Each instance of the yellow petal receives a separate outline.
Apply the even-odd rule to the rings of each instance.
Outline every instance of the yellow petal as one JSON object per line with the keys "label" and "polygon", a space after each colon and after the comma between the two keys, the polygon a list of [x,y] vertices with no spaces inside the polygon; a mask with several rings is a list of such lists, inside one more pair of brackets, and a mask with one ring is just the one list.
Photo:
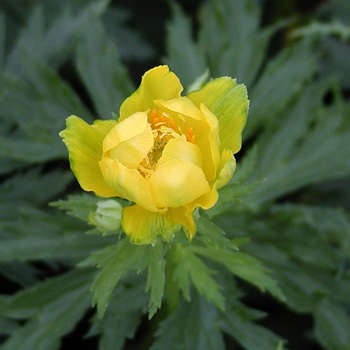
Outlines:
{"label": "yellow petal", "polygon": [[124,141],[128,140],[148,130],[151,132],[151,129],[148,123],[148,118],[147,114],[142,112],[132,114],[128,118],[121,122],[119,121],[110,131],[106,136],[103,142],[103,152],[105,153],[115,147],[120,143]]}
{"label": "yellow petal", "polygon": [[198,121],[204,121],[204,118],[200,111],[191,100],[187,97],[180,97],[180,98],[169,100],[158,100],[154,101],[157,106],[161,107],[167,111],[172,112],[179,114],[188,118],[194,119]]}
{"label": "yellow petal", "polygon": [[171,160],[184,160],[192,163],[198,167],[202,168],[202,155],[201,151],[198,146],[187,141],[180,139],[172,139],[168,141],[168,142],[163,151],[162,156],[159,161],[159,165]]}
{"label": "yellow petal", "polygon": [[154,100],[160,100],[158,99],[169,100],[180,97],[181,92],[183,88],[178,78],[174,73],[170,72],[168,66],[158,66],[148,71],[143,75],[141,83],[138,89],[128,98],[122,103],[120,110],[120,116],[119,121],[123,120],[135,112],[146,111],[155,107]]}
{"label": "yellow petal", "polygon": [[232,177],[234,173],[236,166],[236,162],[231,150],[223,150],[220,161],[220,163],[218,171],[218,177],[215,183],[215,189],[219,189],[228,183]]}
{"label": "yellow petal", "polygon": [[149,211],[137,205],[127,207],[123,209],[122,224],[124,232],[128,235],[131,242],[137,244],[148,244],[150,243],[154,245],[159,237],[166,241],[171,241],[175,233],[181,226],[173,220],[171,213],[168,210],[164,213],[157,213]]}
{"label": "yellow petal", "polygon": [[141,161],[145,158],[149,151],[153,147],[154,139],[151,130],[145,130],[144,132],[128,140],[124,141],[120,143],[115,147],[111,151],[109,157],[117,160],[130,169],[135,168],[139,165]]}
{"label": "yellow petal", "polygon": [[189,204],[185,206],[186,208],[189,212],[193,212],[196,208],[200,207],[206,210],[214,206],[218,200],[219,197],[217,189],[214,186],[211,191],[201,196]]}
{"label": "yellow petal", "polygon": [[178,207],[180,208],[169,208],[169,211],[174,221],[175,222],[179,224],[183,227],[184,231],[190,240],[193,238],[197,230],[196,224],[193,217],[193,211],[190,211],[183,207]]}
{"label": "yellow petal", "polygon": [[228,77],[223,77],[214,80],[208,83],[200,90],[191,92],[188,96],[198,108],[202,103],[219,119],[220,131],[221,149],[230,149],[233,153],[237,153],[241,147],[241,134],[247,119],[249,105],[249,101],[247,95],[246,87],[242,84],[238,85],[236,81]]}
{"label": "yellow petal", "polygon": [[201,103],[200,109],[207,122],[207,127],[205,131],[200,135],[198,135],[196,142],[202,151],[203,155],[203,169],[209,182],[211,182],[215,180],[220,160],[219,145],[219,126],[217,118]]}
{"label": "yellow petal", "polygon": [[154,204],[151,194],[150,186],[148,182],[136,169],[130,169],[126,167],[117,160],[106,157],[99,162],[102,173],[105,180],[109,186],[119,193],[119,196],[133,202],[150,211],[159,211]]}
{"label": "yellow petal", "polygon": [[219,124],[217,118],[203,105],[201,105],[199,110],[190,99],[186,97],[181,97],[181,98],[169,101],[156,101],[157,106],[163,109],[172,116],[177,125],[181,127],[186,132],[190,126],[193,129],[195,137],[195,142],[201,150],[203,155],[203,170],[209,182],[215,181],[217,170],[220,161],[219,144]]}
{"label": "yellow petal", "polygon": [[95,121],[93,125],[89,125],[80,118],[75,116],[71,116],[66,120],[67,128],[59,134],[62,138],[68,149],[69,153],[70,166],[82,188],[87,191],[94,191],[99,197],[108,197],[119,196],[116,191],[108,186],[103,177],[98,162],[101,160],[103,151],[102,149],[103,139],[107,134],[117,123],[115,120]]}
{"label": "yellow petal", "polygon": [[191,202],[205,193],[211,191],[202,169],[190,162],[182,160],[170,160],[160,165],[149,179],[151,185],[152,195],[157,206],[158,207],[179,207]]}

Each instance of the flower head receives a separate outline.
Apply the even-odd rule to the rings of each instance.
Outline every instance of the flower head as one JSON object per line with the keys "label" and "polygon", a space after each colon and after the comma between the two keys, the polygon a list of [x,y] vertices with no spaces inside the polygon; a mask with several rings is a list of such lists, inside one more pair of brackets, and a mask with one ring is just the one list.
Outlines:
{"label": "flower head", "polygon": [[208,83],[200,90],[191,92],[187,97],[181,96],[182,86],[176,75],[168,70],[168,66],[159,66],[144,73],[140,87],[121,104],[119,120],[98,120],[91,126],[75,115],[67,118],[67,128],[60,134],[69,151],[71,168],[83,189],[87,191],[94,191],[99,197],[120,197],[136,203],[123,209],[122,226],[124,231],[135,244],[155,243],[159,237],[166,241],[171,240],[175,232],[182,226],[190,239],[195,235],[196,225],[192,215],[197,207],[208,209],[218,201],[218,189],[227,183],[234,173],[235,161],[233,154],[239,151],[241,144],[241,134],[246,121],[248,110],[248,101],[245,86],[237,84],[235,80],[227,77],[218,78]]}

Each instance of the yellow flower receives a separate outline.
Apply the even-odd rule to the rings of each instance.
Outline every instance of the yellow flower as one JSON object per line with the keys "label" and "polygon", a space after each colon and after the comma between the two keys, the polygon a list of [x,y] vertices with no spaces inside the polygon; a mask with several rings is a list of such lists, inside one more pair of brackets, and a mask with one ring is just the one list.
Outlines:
{"label": "yellow flower", "polygon": [[160,66],[145,72],[140,87],[121,104],[119,120],[97,120],[90,126],[77,116],[67,117],[67,128],[59,134],[68,148],[71,168],[83,189],[87,191],[94,191],[99,197],[120,197],[136,203],[123,209],[122,226],[131,241],[138,244],[155,243],[159,237],[166,241],[171,240],[175,232],[182,226],[190,239],[196,234],[196,225],[192,215],[197,207],[208,209],[218,201],[218,189],[226,184],[234,174],[235,162],[233,154],[239,151],[241,144],[241,133],[245,125],[248,111],[248,101],[245,87],[229,77],[218,78],[208,83],[200,90],[191,92],[186,98],[181,96],[182,86],[176,75],[168,70],[168,66]]}

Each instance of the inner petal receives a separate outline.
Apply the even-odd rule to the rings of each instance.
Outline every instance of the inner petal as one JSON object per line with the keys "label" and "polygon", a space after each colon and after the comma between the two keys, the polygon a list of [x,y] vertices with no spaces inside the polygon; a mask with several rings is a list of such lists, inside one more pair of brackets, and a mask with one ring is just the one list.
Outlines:
{"label": "inner petal", "polygon": [[151,186],[152,196],[157,207],[172,207],[176,208],[182,206],[191,202],[202,195],[210,191],[210,187],[201,168],[188,161],[176,159],[174,160],[170,160],[159,166],[152,176],[149,179]]}
{"label": "inner petal", "polygon": [[189,142],[185,141],[182,139],[171,139],[164,148],[162,156],[159,161],[159,166],[164,163],[171,160],[178,159],[185,160],[192,163],[201,168],[202,166],[202,153],[198,146]]}
{"label": "inner petal", "polygon": [[[167,159],[171,159],[173,154],[178,159],[185,159],[190,157],[189,161],[193,160],[197,164],[201,163],[200,150],[190,146],[183,146],[187,144],[195,146],[195,135],[192,128],[186,125],[186,127],[178,125],[174,120],[175,116],[158,109],[153,109],[149,114],[149,126],[151,127],[153,138],[153,146],[148,153],[140,163],[137,168],[143,177],[148,178],[152,175],[160,164],[160,161],[164,162]],[[165,150],[166,150],[169,143],[172,144],[174,140],[178,141],[181,146],[176,155],[174,153],[174,145],[170,146],[166,153],[168,155],[163,159]],[[180,157],[181,149],[184,153],[184,157]]]}

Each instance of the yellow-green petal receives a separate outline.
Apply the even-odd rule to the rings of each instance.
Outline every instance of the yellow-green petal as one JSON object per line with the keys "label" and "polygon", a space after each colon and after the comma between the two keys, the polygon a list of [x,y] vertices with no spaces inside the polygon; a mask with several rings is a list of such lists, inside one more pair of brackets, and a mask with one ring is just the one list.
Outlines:
{"label": "yellow-green petal", "polygon": [[115,190],[108,186],[102,175],[98,162],[101,160],[103,151],[102,149],[103,139],[111,129],[115,126],[117,122],[113,120],[96,120],[92,126],[88,124],[80,118],[76,116],[71,116],[66,119],[67,128],[59,134],[62,138],[68,149],[69,153],[70,166],[82,188],[87,191],[94,191],[99,197],[108,197],[119,196]]}
{"label": "yellow-green petal", "polygon": [[218,192],[215,186],[211,189],[211,191],[201,196],[192,202],[188,204],[185,206],[188,211],[193,212],[196,208],[200,207],[206,210],[214,206],[218,200],[219,197]]}
{"label": "yellow-green petal", "polygon": [[184,160],[190,162],[196,166],[201,168],[203,163],[202,158],[202,153],[198,146],[182,139],[170,139],[164,149],[162,155],[159,161],[159,165],[160,165],[168,161],[179,159],[177,160]]}
{"label": "yellow-green petal", "polygon": [[102,174],[105,180],[109,186],[119,193],[119,196],[135,203],[148,210],[157,212],[158,210],[155,205],[151,195],[150,185],[142,175],[135,169],[130,169],[126,167],[117,160],[106,157],[99,162]]}
{"label": "yellow-green petal", "polygon": [[184,231],[190,240],[193,238],[197,230],[196,224],[193,217],[193,211],[189,211],[184,207],[181,207],[177,208],[169,208],[169,211],[174,221],[182,226]]}
{"label": "yellow-green petal", "polygon": [[152,195],[157,207],[179,207],[191,202],[205,193],[210,191],[210,187],[205,177],[203,170],[190,162],[182,160],[171,160],[160,165],[149,179],[151,185]]}
{"label": "yellow-green petal", "polygon": [[157,213],[149,211],[137,205],[135,205],[124,208],[122,218],[122,225],[124,232],[128,235],[131,242],[135,244],[155,244],[160,237],[165,241],[171,241],[175,233],[181,226],[173,220],[171,213],[167,211],[163,213]]}
{"label": "yellow-green petal", "polygon": [[174,99],[179,97],[183,88],[178,78],[174,73],[170,72],[168,66],[165,65],[156,67],[148,71],[143,75],[141,83],[138,89],[128,98],[122,103],[120,110],[120,116],[119,120],[123,120],[135,112],[143,111],[144,112],[155,107],[154,100],[160,100],[158,99],[169,100]]}
{"label": "yellow-green petal", "polygon": [[191,92],[188,96],[198,108],[202,103],[218,118],[220,129],[221,150],[226,149],[230,149],[233,153],[237,153],[241,147],[241,133],[246,123],[249,105],[246,88],[242,83],[238,85],[236,81],[228,77],[223,77],[214,80],[208,83],[200,90]]}
{"label": "yellow-green petal", "polygon": [[204,104],[200,104],[200,109],[202,113],[206,120],[207,127],[203,133],[197,137],[197,141],[196,142],[201,149],[203,154],[203,168],[207,178],[210,183],[215,180],[220,160],[220,156],[219,149],[220,145],[219,136],[219,127],[217,118],[213,114],[210,110],[208,110]]}
{"label": "yellow-green petal", "polygon": [[217,189],[219,189],[228,183],[232,177],[234,173],[236,166],[236,162],[234,157],[231,151],[229,150],[223,150],[220,161],[220,163],[218,171],[218,177],[215,183],[216,190]]}

